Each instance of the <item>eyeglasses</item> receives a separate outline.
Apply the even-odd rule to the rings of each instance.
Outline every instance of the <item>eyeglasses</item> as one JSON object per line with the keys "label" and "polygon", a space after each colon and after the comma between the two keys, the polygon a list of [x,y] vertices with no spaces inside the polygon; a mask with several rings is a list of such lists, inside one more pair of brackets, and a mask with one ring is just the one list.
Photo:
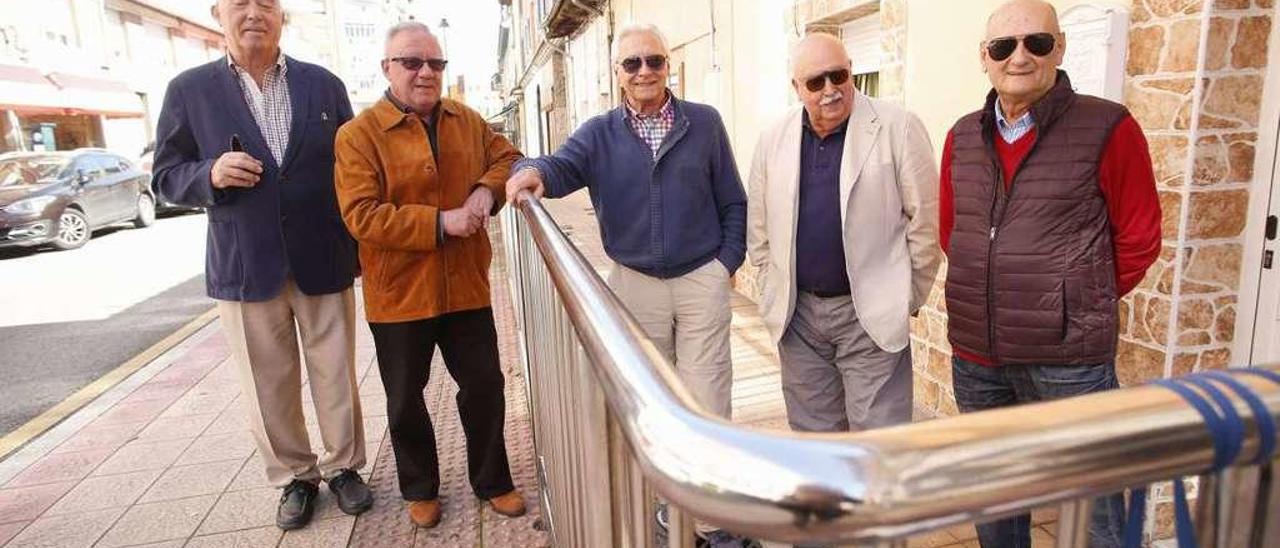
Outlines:
{"label": "eyeglasses", "polygon": [[630,74],[635,74],[639,72],[642,64],[646,65],[652,70],[656,71],[660,70],[666,65],[667,59],[664,55],[650,55],[646,56],[633,56],[625,58],[619,62],[624,71]]}
{"label": "eyeglasses", "polygon": [[1020,40],[1028,52],[1037,57],[1046,56],[1054,50],[1056,43],[1056,37],[1051,33],[1033,33],[1021,37],[1011,36],[991,39],[986,42],[986,50],[989,57],[995,61],[1003,61],[1011,56],[1015,51]]}
{"label": "eyeglasses", "polygon": [[424,64],[430,67],[433,72],[442,72],[448,64],[448,60],[435,58],[423,58],[408,56],[410,57],[396,57],[388,59],[388,61],[399,63],[404,69],[415,72],[420,70]]}
{"label": "eyeglasses", "polygon": [[808,79],[804,83],[806,88],[811,92],[818,92],[824,89],[828,80],[834,85],[837,86],[844,84],[850,77],[850,73],[849,69],[838,69],[822,73]]}

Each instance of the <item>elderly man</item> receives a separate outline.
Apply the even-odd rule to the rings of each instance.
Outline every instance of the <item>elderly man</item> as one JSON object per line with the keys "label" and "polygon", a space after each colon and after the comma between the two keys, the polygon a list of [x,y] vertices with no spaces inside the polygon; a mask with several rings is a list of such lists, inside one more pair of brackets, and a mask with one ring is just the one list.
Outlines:
{"label": "elderly man", "polygon": [[673,365],[697,401],[709,411],[727,419],[731,413],[730,278],[744,260],[746,201],[727,135],[718,113],[711,107],[678,99],[666,88],[669,52],[661,32],[653,25],[630,25],[619,30],[613,52],[616,76],[624,92],[624,105],[586,121],[554,155],[520,161],[507,187],[507,201],[514,201],[526,189],[538,196],[562,197],[587,186],[597,213],[606,253],[616,262],[608,283],[655,345]]}
{"label": "elderly man", "polygon": [[[1016,0],[1002,5],[990,18],[978,55],[993,87],[981,109],[963,117],[951,128],[943,152],[940,187],[940,240],[950,259],[946,288],[955,395],[959,409],[966,412],[1090,393],[1116,387],[1117,300],[1135,287],[1159,253],[1161,216],[1147,145],[1140,127],[1122,105],[1074,92],[1067,74],[1059,69],[1066,45],[1052,5],[1039,0]],[[1091,546],[1120,546],[1123,497],[1115,495],[1096,501],[1090,531]],[[1030,546],[1029,517],[1024,515],[978,526],[980,541],[984,547]]]}
{"label": "elderly man", "polygon": [[[277,512],[277,525],[283,529],[301,528],[310,520],[319,480],[326,478],[343,511],[354,515],[371,507],[373,497],[356,470],[365,465],[365,442],[354,367],[355,310],[352,283],[357,269],[355,244],[338,219],[333,180],[332,142],[338,126],[353,115],[342,81],[323,68],[286,57],[278,45],[285,16],[277,0],[246,2],[219,0],[211,11],[225,32],[227,57],[183,72],[169,84],[159,119],[154,176],[161,193],[174,203],[208,208],[206,279],[208,294],[217,301],[222,323],[238,367],[251,425],[269,482],[285,488]],[[303,418],[298,340],[299,335],[326,455],[318,458],[312,451]]]}
{"label": "elderly man", "polygon": [[804,37],[791,53],[792,84],[801,103],[766,130],[758,141],[749,178],[748,249],[761,281],[760,310],[779,352],[785,405],[791,428],[801,431],[854,431],[910,422],[912,414],[912,376],[908,318],[925,302],[939,266],[935,222],[937,172],[927,132],[917,117],[892,104],[872,99],[855,90],[850,72],[851,62],[840,40],[821,32]]}
{"label": "elderly man", "polygon": [[437,38],[421,23],[406,22],[389,29],[382,69],[390,87],[383,98],[340,130],[336,141],[338,199],[344,221],[359,242],[366,313],[375,343],[379,369],[387,397],[387,411],[400,488],[413,524],[433,528],[440,520],[438,459],[434,431],[423,396],[435,346],[440,347],[447,370],[459,386],[457,403],[466,439],[470,483],[475,494],[498,513],[509,516],[523,515],[526,505],[512,484],[504,438],[504,377],[500,367],[495,326],[490,302],[488,218],[501,206],[500,196],[512,164],[520,155],[506,139],[492,132],[480,114],[460,103],[440,98],[446,61]]}

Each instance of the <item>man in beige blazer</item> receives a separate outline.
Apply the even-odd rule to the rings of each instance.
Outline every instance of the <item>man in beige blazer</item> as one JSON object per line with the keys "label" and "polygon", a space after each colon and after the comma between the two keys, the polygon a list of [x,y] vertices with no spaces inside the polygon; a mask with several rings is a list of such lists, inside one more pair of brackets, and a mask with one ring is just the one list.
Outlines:
{"label": "man in beige blazer", "polygon": [[792,85],[804,107],[793,109],[763,132],[754,153],[749,181],[748,254],[760,275],[759,305],[767,327],[779,349],[785,403],[791,428],[802,431],[855,431],[909,422],[912,415],[912,376],[908,319],[926,300],[941,259],[936,238],[938,174],[927,132],[917,117],[892,104],[869,98],[855,90],[850,73],[851,62],[841,42],[828,34],[812,34],[801,40],[791,54]]}

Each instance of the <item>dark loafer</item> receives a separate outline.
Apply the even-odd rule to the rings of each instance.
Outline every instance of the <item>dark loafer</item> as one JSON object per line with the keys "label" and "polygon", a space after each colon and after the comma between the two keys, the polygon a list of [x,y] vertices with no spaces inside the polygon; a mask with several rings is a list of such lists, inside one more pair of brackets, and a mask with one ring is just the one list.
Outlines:
{"label": "dark loafer", "polygon": [[329,488],[336,495],[338,507],[347,515],[357,515],[370,509],[373,503],[373,496],[369,488],[361,477],[355,470],[343,469],[338,475],[328,480]]}
{"label": "dark loafer", "polygon": [[285,487],[278,506],[276,524],[281,530],[293,530],[303,527],[310,522],[314,509],[314,501],[318,494],[318,486],[310,482],[295,479],[289,485]]}

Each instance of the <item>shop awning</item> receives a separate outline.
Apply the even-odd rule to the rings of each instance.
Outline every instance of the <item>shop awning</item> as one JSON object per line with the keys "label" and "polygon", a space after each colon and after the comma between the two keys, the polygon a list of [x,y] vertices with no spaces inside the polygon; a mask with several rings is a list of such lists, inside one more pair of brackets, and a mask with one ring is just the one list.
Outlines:
{"label": "shop awning", "polygon": [[0,64],[0,109],[13,110],[21,114],[59,114],[63,115],[86,114],[113,117],[141,117],[145,115],[144,106],[139,96],[133,92],[125,82],[99,77],[56,72],[44,74],[38,69],[29,66]]}

